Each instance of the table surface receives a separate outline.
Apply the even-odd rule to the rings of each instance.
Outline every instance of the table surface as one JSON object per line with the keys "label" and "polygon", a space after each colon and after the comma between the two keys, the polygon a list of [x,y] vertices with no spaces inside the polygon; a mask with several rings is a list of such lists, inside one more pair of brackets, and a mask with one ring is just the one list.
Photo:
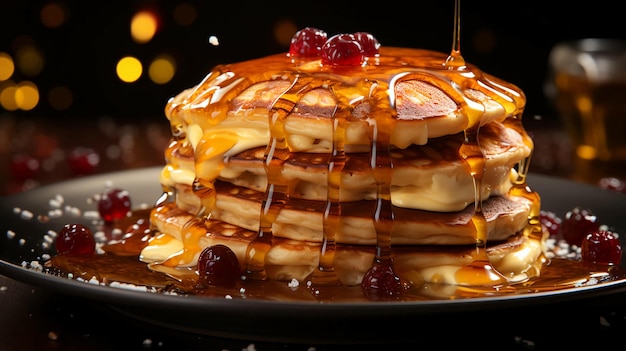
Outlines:
{"label": "table surface", "polygon": [[[138,350],[314,350],[344,349],[347,345],[304,344],[279,344],[249,340],[233,340],[181,332],[145,323],[84,299],[56,294],[0,275],[0,350],[107,350],[111,349]],[[158,118],[146,121],[121,121],[106,117],[62,123],[44,119],[0,115],[0,196],[5,195],[72,178],[92,174],[163,165],[163,150],[169,141],[170,131],[165,119]],[[530,118],[524,123],[536,142],[530,171],[597,185],[599,180],[606,177],[626,178],[626,168],[623,164],[609,165],[573,160],[567,139],[557,123]],[[564,332],[580,336],[575,344],[597,346],[623,340],[622,334],[626,329],[626,301],[608,309],[582,310]],[[563,333],[563,326],[551,325],[549,319],[544,322],[535,320],[534,332],[525,335],[512,331],[499,337],[498,341],[504,349],[542,349],[542,346],[566,345],[567,341],[554,339],[555,333]],[[71,152],[78,148],[90,148],[100,159],[97,166],[82,168],[82,174],[71,161]],[[26,155],[37,161],[39,166],[32,170],[24,170],[21,163],[13,159],[16,155]],[[412,345],[396,345],[404,348],[420,346],[420,341]]]}

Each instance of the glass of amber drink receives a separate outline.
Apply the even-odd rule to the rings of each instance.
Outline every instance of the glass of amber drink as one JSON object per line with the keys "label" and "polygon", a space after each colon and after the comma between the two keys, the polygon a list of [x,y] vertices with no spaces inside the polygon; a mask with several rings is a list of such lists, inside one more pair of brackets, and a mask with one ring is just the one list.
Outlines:
{"label": "glass of amber drink", "polygon": [[546,82],[546,93],[553,103],[565,129],[571,140],[575,153],[580,159],[617,162],[626,161],[626,41],[603,38],[590,38],[558,43],[552,49],[549,57],[548,78]]}

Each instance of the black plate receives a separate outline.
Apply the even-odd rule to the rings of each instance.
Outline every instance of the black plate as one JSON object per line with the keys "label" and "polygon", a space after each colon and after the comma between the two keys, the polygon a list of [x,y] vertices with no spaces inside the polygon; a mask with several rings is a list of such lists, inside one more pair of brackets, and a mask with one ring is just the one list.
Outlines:
{"label": "black plate", "polygon": [[[49,229],[57,230],[73,216],[72,222],[84,221],[84,216],[73,215],[67,210],[62,218],[52,218],[48,221],[40,221],[37,215],[47,215],[50,208],[49,200],[61,193],[65,206],[94,211],[96,207],[87,200],[102,191],[107,183],[129,190],[135,206],[151,206],[161,193],[158,179],[159,167],[86,177],[42,187],[22,193],[0,198],[0,274],[59,293],[77,296],[106,304],[121,312],[151,323],[188,332],[230,338],[266,341],[336,343],[402,342],[450,329],[464,330],[469,334],[484,323],[497,327],[513,330],[537,313],[545,313],[547,305],[551,314],[558,314],[565,320],[574,306],[597,307],[601,309],[625,298],[626,283],[622,281],[557,291],[524,295],[453,300],[416,302],[326,303],[262,301],[167,295],[96,285],[46,274],[22,266],[22,262],[39,261],[49,250],[45,248],[44,237]],[[626,196],[592,186],[535,174],[530,174],[529,185],[542,195],[542,208],[561,214],[577,205],[588,207],[596,213],[602,222],[613,226],[616,231],[626,233]],[[419,334],[402,332],[408,324],[421,326]],[[14,208],[32,211],[34,218],[23,219]]]}

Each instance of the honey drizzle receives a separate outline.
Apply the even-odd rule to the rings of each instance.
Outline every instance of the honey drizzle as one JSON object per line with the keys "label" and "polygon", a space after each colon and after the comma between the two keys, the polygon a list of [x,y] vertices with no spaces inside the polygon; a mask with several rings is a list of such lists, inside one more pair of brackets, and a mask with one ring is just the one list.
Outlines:
{"label": "honey drizzle", "polygon": [[[325,288],[338,286],[342,285],[334,269],[334,264],[336,249],[336,234],[340,225],[342,209],[341,202],[341,194],[343,170],[347,160],[345,151],[346,125],[351,112],[351,108],[339,108],[334,111],[332,118],[332,125],[333,141],[331,154],[329,155],[327,167],[327,195],[326,204],[323,216],[323,236],[320,250],[318,266],[306,280],[312,294],[317,297],[324,297]],[[350,107],[350,103],[345,99],[345,95],[335,91],[341,88],[330,86],[339,106]]]}
{"label": "honey drizzle", "polygon": [[[178,145],[182,146],[177,150],[187,149],[191,146],[185,126],[189,126],[189,121],[184,119],[180,112],[188,104],[193,108],[197,108],[202,105],[207,116],[225,116],[229,104],[210,104],[206,106],[200,101],[212,101],[216,94],[227,100],[237,95],[251,83],[236,75],[225,71],[222,66],[218,66],[203,79],[202,83],[197,85],[189,96],[182,102],[170,101],[166,107],[166,114],[170,122],[172,133],[172,143],[166,152],[166,157],[172,158],[171,152]],[[174,253],[158,264],[170,267],[185,266],[196,260],[202,249],[200,242],[201,238],[207,234],[205,222],[210,216],[216,201],[216,193],[213,180],[196,176],[192,185],[192,191],[200,199],[201,205],[195,217],[184,224],[181,235],[184,247],[181,251]],[[202,149],[210,149],[209,141],[203,137],[193,155],[195,165],[203,164],[207,157]],[[175,201],[176,190],[163,185],[163,193],[157,202],[156,207],[164,206]],[[207,124],[217,124],[221,120],[212,118],[205,118]],[[209,89],[205,89],[205,85],[214,82],[216,84]],[[224,167],[223,162],[220,167]]]}
{"label": "honey drizzle", "polygon": [[460,38],[461,28],[461,10],[460,6],[461,0],[455,0],[454,16],[453,41],[451,53],[447,58],[444,65],[451,68],[459,68],[465,66],[465,61],[461,54],[460,46],[461,42]]}
{"label": "honey drizzle", "polygon": [[290,151],[287,144],[284,126],[284,120],[292,111],[296,104],[305,93],[316,88],[318,83],[308,76],[296,76],[289,88],[279,96],[268,111],[268,121],[270,132],[270,140],[264,153],[263,163],[268,182],[261,207],[259,226],[258,232],[248,245],[245,256],[245,266],[243,278],[247,281],[262,281],[267,279],[267,274],[265,270],[265,257],[272,247],[273,237],[273,225],[278,215],[289,199],[289,182],[283,175],[283,165],[290,155]]}
{"label": "honey drizzle", "polygon": [[[376,243],[374,259],[370,268],[363,279],[372,281],[367,276],[376,276],[375,280],[386,287],[377,285],[369,287],[363,286],[364,291],[370,298],[377,299],[399,298],[393,295],[402,293],[402,281],[394,269],[391,242],[393,232],[394,218],[393,206],[391,199],[391,181],[393,173],[393,165],[390,153],[391,138],[390,131],[394,130],[396,116],[389,111],[396,111],[390,106],[391,102],[388,95],[390,89],[381,89],[377,83],[373,83],[371,99],[375,101],[372,105],[377,107],[367,116],[367,122],[370,127],[371,134],[370,139],[370,166],[376,185],[376,205],[372,217],[376,234]],[[385,275],[384,282],[380,281],[381,273]]]}
{"label": "honey drizzle", "polygon": [[[474,113],[469,115],[469,126],[464,129],[464,140],[459,150],[459,154],[472,177],[474,188],[474,212],[471,219],[475,229],[475,253],[468,265],[459,269],[455,274],[455,278],[458,284],[464,286],[479,285],[499,285],[507,281],[491,264],[487,252],[487,239],[488,233],[486,220],[482,209],[483,199],[482,193],[486,161],[479,143],[479,137],[482,115]],[[449,70],[466,70],[465,62],[461,54],[460,42],[461,20],[461,0],[455,0],[453,43],[451,53],[444,64]]]}
{"label": "honey drizzle", "polygon": [[[506,124],[517,130],[523,138],[524,142],[530,148],[531,153],[517,164],[517,172],[516,176],[512,181],[512,186],[508,192],[515,196],[520,196],[530,200],[530,209],[528,217],[528,223],[524,229],[524,235],[532,239],[539,239],[546,235],[542,229],[540,220],[541,202],[541,196],[529,186],[526,181],[532,155],[533,146],[533,142],[531,138],[522,126],[522,116],[521,113],[505,120]],[[535,265],[530,267],[526,274],[527,277],[531,277],[538,276],[540,271],[539,267]],[[540,258],[537,261],[540,265],[548,261],[548,259],[543,252]]]}

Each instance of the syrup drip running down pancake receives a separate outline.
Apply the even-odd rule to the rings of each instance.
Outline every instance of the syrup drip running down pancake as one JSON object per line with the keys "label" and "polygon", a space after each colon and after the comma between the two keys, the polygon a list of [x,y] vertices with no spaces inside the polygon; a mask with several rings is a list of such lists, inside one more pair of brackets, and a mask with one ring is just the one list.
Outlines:
{"label": "syrup drip running down pancake", "polygon": [[382,46],[368,33],[342,34],[327,39],[324,32],[308,27],[295,35],[290,52],[216,67],[199,84],[178,94],[168,102],[165,111],[172,128],[172,141],[165,154],[166,163],[160,178],[165,197],[154,209],[150,220],[158,233],[141,253],[141,259],[155,269],[175,276],[194,267],[202,250],[212,245],[225,244],[235,252],[243,268],[242,275],[246,281],[296,279],[325,284],[356,285],[382,271],[392,272],[392,278],[409,285],[422,281],[469,285],[498,284],[538,276],[543,260],[543,243],[546,236],[534,220],[539,214],[539,196],[526,186],[525,178],[533,146],[520,121],[526,98],[520,89],[461,61],[451,66],[449,55],[425,50]]}

